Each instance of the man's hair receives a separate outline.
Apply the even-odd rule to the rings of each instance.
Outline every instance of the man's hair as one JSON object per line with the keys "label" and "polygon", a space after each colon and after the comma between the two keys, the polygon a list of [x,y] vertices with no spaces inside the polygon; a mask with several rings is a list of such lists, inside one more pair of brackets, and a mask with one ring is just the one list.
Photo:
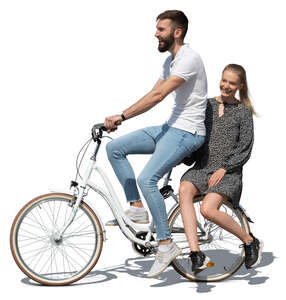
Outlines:
{"label": "man's hair", "polygon": [[186,34],[188,29],[188,20],[184,13],[182,11],[176,10],[168,10],[158,15],[156,21],[166,19],[170,19],[172,22],[174,26],[174,29],[181,28],[182,30],[182,32],[181,39],[184,40]]}

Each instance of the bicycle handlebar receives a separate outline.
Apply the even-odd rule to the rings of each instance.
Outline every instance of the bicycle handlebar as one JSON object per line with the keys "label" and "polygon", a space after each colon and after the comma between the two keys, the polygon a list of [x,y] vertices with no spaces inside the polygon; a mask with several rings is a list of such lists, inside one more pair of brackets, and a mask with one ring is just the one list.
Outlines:
{"label": "bicycle handlebar", "polygon": [[103,131],[107,131],[107,129],[104,125],[103,123],[97,123],[99,124],[95,124],[92,128],[92,137],[95,142],[97,141],[98,142],[100,141],[102,137],[102,133]]}
{"label": "bicycle handlebar", "polygon": [[92,129],[94,131],[96,129],[102,130],[103,131],[107,131],[107,129],[104,125],[104,123],[97,123],[99,124],[95,124]]}

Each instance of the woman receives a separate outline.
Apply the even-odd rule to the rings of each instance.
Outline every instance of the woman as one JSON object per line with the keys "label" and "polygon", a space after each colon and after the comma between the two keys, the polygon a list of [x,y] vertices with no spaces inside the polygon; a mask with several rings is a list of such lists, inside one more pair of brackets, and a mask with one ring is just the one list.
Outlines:
{"label": "woman", "polygon": [[[234,207],[238,206],[241,194],[242,186],[242,167],[249,159],[253,143],[253,120],[252,116],[255,112],[248,96],[248,90],[245,70],[241,65],[231,64],[225,67],[223,71],[220,86],[221,95],[215,98],[209,99],[207,104],[205,124],[206,124],[206,139],[204,144],[196,153],[197,160],[193,168],[189,169],[182,177],[179,193],[181,212],[187,238],[191,251],[190,255],[193,271],[205,268],[210,260],[198,247],[196,215],[193,203],[193,199],[197,194],[201,194],[205,195],[200,210],[201,214],[207,219],[235,235],[242,241],[245,249],[245,264],[247,268],[255,267],[260,261],[263,242],[256,238],[250,233],[245,232],[239,224],[230,216],[219,210],[219,209],[225,199],[232,201]],[[235,94],[239,90],[240,100],[236,99]]]}

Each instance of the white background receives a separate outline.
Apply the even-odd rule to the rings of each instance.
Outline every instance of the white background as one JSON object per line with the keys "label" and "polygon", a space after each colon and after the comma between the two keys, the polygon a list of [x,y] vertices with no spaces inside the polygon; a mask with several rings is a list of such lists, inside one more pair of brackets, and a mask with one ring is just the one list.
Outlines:
{"label": "white background", "polygon": [[[285,161],[284,157],[285,83],[285,12],[282,1],[213,1],[175,0],[141,1],[53,1],[21,1],[7,0],[0,3],[0,41],[1,153],[1,287],[8,290],[11,298],[18,296],[24,299],[49,299],[53,297],[68,297],[72,300],[82,296],[96,298],[100,294],[108,298],[123,295],[127,299],[164,296],[168,299],[174,296],[191,297],[210,297],[214,299],[227,295],[234,298],[268,295],[283,289],[285,263],[283,243],[285,239],[284,225],[285,211],[284,183]],[[148,92],[158,78],[162,64],[168,53],[162,54],[157,51],[157,41],[154,36],[157,15],[167,9],[182,9],[191,23],[185,40],[202,56],[208,76],[209,96],[215,96],[219,94],[218,86],[222,68],[229,63],[243,64],[247,72],[250,90],[254,105],[260,117],[255,119],[255,143],[252,155],[244,170],[244,187],[241,203],[255,222],[252,226],[252,231],[266,242],[261,266],[249,272],[243,267],[235,276],[224,282],[208,284],[198,284],[184,280],[170,268],[158,279],[147,279],[146,274],[152,262],[138,256],[117,228],[107,228],[107,238],[102,255],[91,276],[73,286],[61,288],[34,286],[18,268],[11,257],[9,246],[9,230],[14,217],[25,202],[55,186],[66,189],[75,174],[75,159],[79,149],[89,137],[91,127],[95,123],[103,122],[105,116],[119,113]],[[151,111],[124,123],[112,137],[116,137],[144,126],[160,124],[168,117],[174,100],[170,96]],[[100,157],[104,168],[115,184],[115,188],[124,203],[124,195],[102,150]],[[137,175],[141,171],[148,157],[131,157]],[[95,203],[105,221],[112,217],[105,204]],[[177,188],[179,178],[186,168],[181,166],[174,171],[173,186]]]}

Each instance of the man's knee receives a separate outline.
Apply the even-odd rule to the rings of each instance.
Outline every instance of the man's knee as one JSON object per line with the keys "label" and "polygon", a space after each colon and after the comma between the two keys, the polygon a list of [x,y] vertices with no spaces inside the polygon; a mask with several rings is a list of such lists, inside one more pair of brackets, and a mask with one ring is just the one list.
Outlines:
{"label": "man's knee", "polygon": [[149,176],[143,173],[142,173],[138,176],[137,181],[139,186],[142,191],[146,190],[150,190],[152,188],[156,187],[156,181],[151,177],[153,176]]}
{"label": "man's knee", "polygon": [[107,155],[109,159],[109,160],[113,158],[117,159],[118,158],[122,156],[122,153],[120,152],[116,143],[116,140],[114,140],[107,143],[106,148]]}
{"label": "man's knee", "polygon": [[137,180],[138,184],[141,189],[141,190],[145,188],[148,184],[149,179],[146,175],[145,177],[142,173],[138,176]]}

